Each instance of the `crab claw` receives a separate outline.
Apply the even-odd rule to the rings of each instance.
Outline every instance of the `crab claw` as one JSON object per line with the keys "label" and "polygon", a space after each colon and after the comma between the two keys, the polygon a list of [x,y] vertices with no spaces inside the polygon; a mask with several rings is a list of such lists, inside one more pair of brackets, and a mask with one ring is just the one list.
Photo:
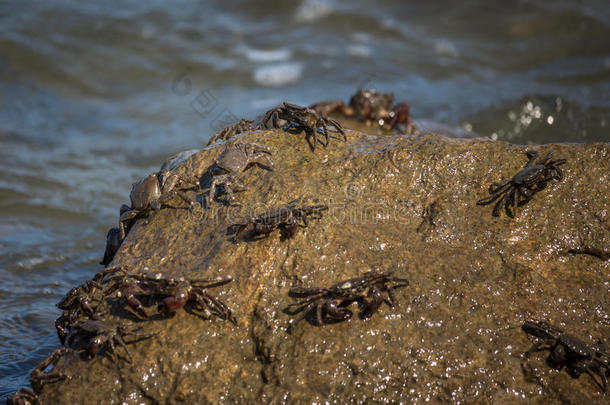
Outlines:
{"label": "crab claw", "polygon": [[129,307],[133,309],[138,315],[145,319],[149,318],[147,313],[146,313],[142,304],[135,296],[131,295],[131,296],[126,297],[126,301]]}
{"label": "crab claw", "polygon": [[144,309],[142,304],[136,297],[136,295],[148,295],[148,291],[142,288],[135,280],[128,279],[123,282],[121,290],[121,294],[124,296],[128,306],[144,319],[148,319],[148,316]]}

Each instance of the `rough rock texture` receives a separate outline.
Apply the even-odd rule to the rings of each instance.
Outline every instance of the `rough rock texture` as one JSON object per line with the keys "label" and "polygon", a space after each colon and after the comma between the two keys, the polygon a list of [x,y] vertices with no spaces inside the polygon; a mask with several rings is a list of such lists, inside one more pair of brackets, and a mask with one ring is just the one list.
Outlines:
{"label": "rough rock texture", "polygon": [[[566,160],[563,182],[553,181],[513,218],[491,216],[492,206],[477,206],[474,202],[487,195],[488,184],[513,176],[524,166],[526,147],[482,140],[454,140],[428,134],[420,137],[372,136],[348,130],[348,143],[333,139],[328,147],[311,152],[302,135],[273,131],[254,131],[240,138],[271,146],[275,165],[273,173],[254,168],[238,176],[249,189],[237,195],[241,208],[214,203],[209,210],[164,209],[132,229],[111,265],[127,265],[132,272],[147,272],[195,278],[232,275],[236,281],[210,291],[233,309],[239,325],[218,319],[206,320],[181,310],[174,317],[140,321],[123,305],[112,304],[111,315],[126,322],[141,322],[145,330],[160,333],[156,337],[128,345],[135,363],[113,362],[105,355],[90,361],[75,355],[65,356],[56,367],[71,377],[63,382],[46,385],[40,395],[44,403],[309,403],[327,401],[339,403],[440,401],[495,403],[604,402],[607,398],[587,374],[573,380],[565,371],[554,371],[544,363],[548,352],[535,353],[528,359],[521,356],[535,341],[519,328],[525,319],[544,319],[594,344],[600,338],[610,345],[610,261],[583,252],[610,252],[610,144],[565,144],[536,146],[542,155],[552,149]],[[287,295],[291,286],[328,286],[345,279],[359,276],[370,269],[395,270],[397,276],[409,278],[411,286],[395,290],[396,307],[383,306],[367,321],[358,317],[320,327],[303,320],[288,334],[290,315],[283,311],[293,300]],[[263,240],[235,243],[227,225],[243,216],[257,214],[300,197],[331,206],[321,220],[314,220],[292,239],[282,242],[278,231]],[[214,147],[192,155],[176,171],[203,174],[224,147]],[[359,313],[356,302],[350,308]]]}

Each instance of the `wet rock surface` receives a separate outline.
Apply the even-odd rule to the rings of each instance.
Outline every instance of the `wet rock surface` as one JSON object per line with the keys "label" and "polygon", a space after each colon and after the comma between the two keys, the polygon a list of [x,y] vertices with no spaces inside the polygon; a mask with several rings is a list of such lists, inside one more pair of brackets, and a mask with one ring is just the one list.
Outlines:
{"label": "wet rock surface", "polygon": [[[491,217],[492,206],[476,206],[476,200],[487,196],[489,184],[514,176],[525,165],[527,147],[478,139],[458,140],[434,136],[374,136],[347,130],[347,144],[332,138],[328,148],[319,147],[313,154],[302,136],[279,131],[253,131],[238,139],[267,145],[273,153],[274,171],[253,168],[237,176],[248,189],[236,194],[239,208],[213,201],[208,209],[164,209],[134,224],[111,265],[123,265],[130,272],[189,278],[233,276],[233,282],[209,291],[233,309],[238,325],[217,318],[207,319],[180,309],[173,317],[157,316],[154,303],[144,304],[152,319],[144,321],[114,299],[100,303],[109,319],[136,324],[156,337],[127,344],[134,361],[127,362],[120,347],[117,363],[102,354],[91,360],[75,354],[65,355],[55,367],[69,378],[43,387],[40,396],[43,403],[292,403],[329,401],[338,403],[447,401],[454,402],[602,403],[608,398],[587,374],[575,379],[544,364],[548,352],[533,353],[529,359],[522,357],[535,340],[519,328],[526,319],[543,319],[593,344],[600,338],[610,345],[610,263],[604,255],[610,250],[610,144],[563,144],[538,146],[541,156],[554,149],[556,157],[566,158],[563,181],[553,181],[518,212],[517,218]],[[350,305],[355,314],[350,320],[317,326],[311,315],[287,332],[292,317],[285,308],[295,301],[287,294],[291,287],[329,286],[372,270],[393,270],[396,276],[409,279],[410,286],[394,290],[395,308],[384,305],[369,319],[360,319],[357,302]],[[307,204],[327,204],[330,209],[286,241],[278,231],[256,241],[236,241],[229,228],[233,222],[283,205],[299,197]],[[191,154],[176,169],[177,173],[203,176],[224,148],[219,146]]]}

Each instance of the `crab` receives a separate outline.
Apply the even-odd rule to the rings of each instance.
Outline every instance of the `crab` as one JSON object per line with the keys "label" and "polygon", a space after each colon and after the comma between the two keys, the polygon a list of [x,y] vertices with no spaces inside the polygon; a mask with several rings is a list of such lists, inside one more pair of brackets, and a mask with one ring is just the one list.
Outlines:
{"label": "crab", "polygon": [[102,290],[102,286],[93,280],[87,280],[86,283],[71,289],[56,306],[63,311],[61,316],[55,322],[55,326],[59,340],[63,345],[72,323],[80,312],[93,319],[98,318],[90,302],[90,296],[94,289]]}
{"label": "crab", "polygon": [[27,388],[21,388],[11,396],[8,397],[6,404],[9,405],[29,405],[40,404],[39,398],[34,392]]}
{"label": "crab", "polygon": [[147,339],[155,335],[154,333],[140,333],[141,328],[134,325],[126,325],[115,321],[86,319],[88,320],[78,320],[73,325],[73,329],[68,337],[67,342],[70,347],[74,346],[75,341],[84,340],[87,347],[87,352],[90,357],[95,357],[102,347],[109,349],[112,354],[116,355],[115,348],[117,344],[123,347],[130,363],[133,360],[130,353],[123,338],[127,336],[132,336],[138,338],[138,340]]}
{"label": "crab", "polygon": [[99,263],[104,266],[108,266],[112,261],[116,253],[120,247],[125,237],[124,231],[125,232],[124,228],[117,227],[113,227],[108,230],[107,234],[106,245],[104,255],[102,261]]}
{"label": "crab", "polygon": [[350,106],[353,108],[354,112],[357,117],[365,120],[374,122],[383,119],[389,115],[394,99],[394,95],[391,93],[379,93],[373,89],[359,89],[350,99]]}
{"label": "crab", "polygon": [[416,131],[409,114],[410,106],[405,102],[401,102],[393,106],[394,96],[392,93],[379,93],[372,89],[359,89],[350,99],[349,106],[340,100],[326,101],[313,104],[308,107],[323,115],[337,113],[346,117],[359,119],[364,121],[369,126],[376,123],[380,128],[386,130],[392,130],[403,126],[401,133],[412,133]]}
{"label": "crab", "polygon": [[518,206],[524,205],[533,198],[534,194],[544,189],[550,180],[562,180],[563,174],[559,166],[566,163],[566,159],[551,159],[554,152],[550,152],[542,159],[536,162],[540,152],[534,150],[530,150],[525,153],[529,160],[523,169],[511,178],[500,183],[492,183],[489,188],[489,192],[490,196],[477,201],[477,205],[488,205],[498,200],[491,214],[496,217],[500,215],[500,211],[503,205],[507,215],[512,218],[516,217]]}
{"label": "crab", "polygon": [[122,267],[115,270],[123,274],[105,291],[104,295],[108,296],[118,289],[130,308],[136,312],[141,318],[148,319],[149,317],[137,296],[153,296],[158,295],[163,297],[156,310],[164,314],[171,314],[188,304],[191,309],[202,311],[206,317],[214,314],[223,319],[227,319],[236,324],[236,319],[233,315],[231,309],[221,301],[209,294],[204,290],[226,284],[232,281],[232,277],[205,279],[197,279],[191,280],[162,278],[159,273],[153,277],[145,275],[127,274]]}
{"label": "crab", "polygon": [[[369,318],[376,312],[384,301],[393,308],[394,298],[391,290],[409,285],[408,279],[393,276],[394,270],[383,272],[372,271],[364,274],[363,276],[342,281],[330,287],[295,287],[290,289],[289,294],[298,300],[288,307],[297,307],[293,314],[300,313],[293,321],[292,327],[300,321],[311,311],[315,309],[316,321],[319,326],[323,325],[327,317],[333,320],[346,320],[352,317],[352,312],[346,306],[355,301],[361,302],[364,308],[361,313],[362,318]],[[388,299],[384,299],[384,293],[387,293]],[[399,283],[390,287],[389,283]]]}
{"label": "crab", "polygon": [[320,219],[322,211],[328,210],[328,205],[323,205],[297,206],[301,199],[297,199],[279,208],[269,210],[258,216],[254,217],[244,218],[240,221],[232,225],[236,230],[236,239],[242,239],[247,228],[252,227],[253,236],[266,235],[279,228],[283,239],[288,239],[294,237],[300,225],[305,228],[308,224],[307,218]]}
{"label": "crab", "polygon": [[122,242],[129,230],[131,224],[136,220],[152,211],[158,211],[165,204],[176,196],[179,197],[190,206],[196,203],[186,195],[185,191],[195,189],[199,190],[199,182],[197,178],[189,179],[185,178],[169,170],[153,173],[137,182],[133,185],[130,195],[131,207],[123,204],[120,210],[119,233],[116,237]]}
{"label": "crab", "polygon": [[[30,374],[30,383],[35,392],[40,393],[42,389],[43,385],[55,383],[66,379],[68,377],[61,372],[54,369],[61,357],[62,357],[71,350],[66,348],[57,349],[35,368]],[[53,364],[53,369],[48,372],[44,371]]]}
{"label": "crab", "polygon": [[254,125],[254,121],[243,119],[242,118],[239,122],[230,126],[226,127],[212,137],[205,146],[209,146],[219,140],[225,141],[239,134],[257,129],[258,128]]}
{"label": "crab", "polygon": [[215,197],[217,188],[222,185],[226,194],[229,196],[229,203],[233,205],[239,205],[234,196],[233,191],[233,187],[242,191],[247,188],[235,178],[236,175],[247,170],[252,166],[256,166],[269,171],[273,170],[273,162],[270,157],[271,153],[270,149],[266,146],[255,143],[246,143],[238,142],[231,146],[227,147],[218,157],[213,164],[208,170],[208,175],[211,179],[209,187],[209,192],[206,198],[206,206],[209,206],[209,199]]}
{"label": "crab", "polygon": [[[531,353],[543,350],[549,350],[550,353],[547,359],[548,364],[552,367],[558,369],[565,367],[568,372],[572,377],[577,378],[580,374],[584,373],[588,374],[603,391],[607,393],[608,387],[607,375],[610,375],[610,354],[606,352],[604,345],[591,345],[568,333],[543,321],[527,321],[522,325],[522,329],[527,333],[543,340],[535,344],[525,353],[528,358]],[[596,380],[595,376],[600,377],[601,383]]]}
{"label": "crab", "polygon": [[85,283],[79,286],[73,288],[55,305],[60,309],[70,311],[71,313],[75,313],[80,310],[90,317],[93,317],[94,311],[90,303],[90,299],[89,295],[92,293],[93,289],[97,289],[101,291],[102,287],[100,284],[92,280],[87,280]]}
{"label": "crab", "polygon": [[[305,131],[307,140],[313,152],[314,151],[318,141],[324,146],[328,145],[330,137],[328,127],[333,125],[336,133],[340,134],[343,140],[347,140],[344,130],[339,122],[318,113],[312,109],[284,102],[283,104],[266,112],[261,122],[261,126],[266,127],[271,123],[271,127],[276,128],[280,128],[279,120],[286,121],[288,128],[284,128],[296,131]],[[324,136],[325,141],[318,140],[317,132],[321,132]]]}

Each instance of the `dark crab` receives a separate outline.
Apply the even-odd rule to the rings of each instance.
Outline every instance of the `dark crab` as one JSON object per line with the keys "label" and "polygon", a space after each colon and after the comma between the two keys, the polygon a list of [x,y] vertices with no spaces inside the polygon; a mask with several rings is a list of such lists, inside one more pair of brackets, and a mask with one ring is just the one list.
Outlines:
{"label": "dark crab", "polygon": [[[318,113],[312,109],[284,102],[283,104],[266,112],[261,122],[261,127],[268,127],[269,123],[274,128],[280,128],[280,120],[285,121],[289,129],[295,131],[305,131],[307,140],[312,150],[315,150],[318,141],[324,146],[327,146],[330,138],[328,127],[331,126],[335,128],[335,132],[341,135],[343,141],[347,140],[344,130],[339,122]],[[325,141],[318,140],[318,132],[321,132],[324,136]]]}
{"label": "dark crab", "polygon": [[216,134],[210,139],[206,145],[207,146],[211,145],[219,140],[225,141],[239,134],[257,129],[258,128],[254,125],[254,121],[243,119],[242,118],[239,122],[230,126],[226,127]]}
{"label": "dark crab", "polygon": [[222,185],[229,198],[230,204],[239,205],[233,194],[233,189],[237,187],[240,190],[245,190],[245,186],[238,181],[235,176],[253,166],[257,166],[266,170],[272,170],[273,162],[270,157],[272,153],[267,146],[254,143],[247,143],[237,142],[235,145],[227,147],[218,157],[213,164],[208,170],[208,176],[211,178],[208,195],[205,199],[209,208],[209,199],[215,197],[217,187]]}
{"label": "dark crab", "polygon": [[500,183],[492,183],[489,188],[489,192],[490,196],[477,201],[477,205],[488,205],[498,200],[492,212],[492,216],[499,216],[503,205],[507,215],[512,218],[516,216],[518,207],[523,205],[530,201],[536,193],[544,189],[550,180],[562,180],[563,174],[559,166],[565,164],[567,159],[551,159],[554,152],[550,152],[542,159],[536,162],[539,152],[534,150],[525,152],[529,160],[525,167],[513,177]]}
{"label": "dark crab", "polygon": [[21,388],[11,396],[8,397],[6,404],[9,405],[29,405],[40,404],[39,398],[34,392],[29,389],[25,388]]}
{"label": "dark crab", "polygon": [[[315,309],[317,325],[322,325],[327,317],[333,320],[345,320],[351,317],[352,313],[346,306],[355,301],[361,302],[363,306],[361,317],[367,318],[373,315],[379,308],[384,301],[393,308],[394,298],[391,290],[409,285],[408,279],[393,277],[394,269],[386,272],[379,273],[374,271],[366,273],[362,276],[340,282],[329,288],[321,287],[295,287],[290,289],[289,294],[299,301],[292,304],[288,308],[297,307],[293,314],[300,313],[292,323],[293,327],[310,312]],[[387,285],[391,283],[399,283],[395,285]],[[384,292],[388,298],[384,298]]]}
{"label": "dark crab", "polygon": [[78,320],[73,323],[71,332],[68,337],[67,342],[70,347],[74,346],[75,341],[83,341],[87,347],[87,352],[90,357],[95,357],[102,347],[114,355],[116,355],[116,344],[120,345],[124,349],[130,363],[132,358],[130,353],[123,338],[129,336],[136,337],[138,340],[151,338],[155,333],[140,333],[141,327],[134,325],[126,325],[118,322],[106,320],[97,320],[89,319],[87,320]]}
{"label": "dark crab", "polygon": [[136,220],[152,211],[158,211],[165,204],[175,197],[179,197],[190,206],[196,203],[186,195],[185,191],[190,190],[199,190],[199,181],[194,177],[190,180],[168,170],[153,173],[137,182],[133,185],[130,195],[131,206],[123,205],[120,210],[119,233],[115,237],[122,242],[129,230],[130,226]]}
{"label": "dark crab", "polygon": [[173,279],[163,278],[160,273],[154,277],[144,275],[128,274],[121,268],[116,268],[117,272],[122,273],[122,276],[118,277],[104,293],[105,297],[119,289],[120,296],[124,298],[128,306],[132,309],[141,317],[145,319],[149,318],[138,296],[159,296],[163,297],[158,305],[158,311],[165,314],[171,314],[188,304],[189,308],[203,312],[208,317],[213,314],[223,319],[227,319],[236,324],[236,319],[228,306],[205,291],[207,289],[220,286],[231,282],[233,277],[220,278],[187,280],[183,279]]}
{"label": "dark crab", "polygon": [[250,227],[252,229],[253,237],[260,235],[267,235],[277,229],[279,229],[283,239],[288,239],[293,237],[296,233],[299,227],[304,227],[308,226],[308,218],[313,219],[320,219],[323,211],[328,210],[328,205],[320,205],[298,206],[300,199],[297,199],[279,208],[269,210],[258,216],[245,218],[238,222],[232,225],[236,230],[236,238],[240,239],[244,236],[244,232]]}
{"label": "dark crab", "polygon": [[95,319],[97,316],[91,304],[91,296],[95,288],[102,291],[102,286],[98,283],[89,279],[86,283],[71,289],[60,302],[56,304],[59,309],[63,310],[62,315],[55,321],[55,325],[58,337],[61,343],[64,344],[67,335],[70,329],[72,323],[77,317],[80,312],[91,318]]}
{"label": "dark crab", "polygon": [[[30,374],[30,383],[35,392],[39,393],[42,389],[43,385],[55,383],[66,379],[68,377],[61,372],[54,370],[57,363],[65,354],[70,352],[70,350],[66,348],[57,349],[35,368]],[[52,364],[53,369],[47,372],[44,371]]]}
{"label": "dark crab", "polygon": [[124,229],[122,232],[120,227],[113,227],[108,230],[107,235],[106,245],[105,249],[104,256],[100,264],[107,266],[111,263],[116,253],[120,247],[124,238],[125,238]]}
{"label": "dark crab", "polygon": [[[545,350],[550,351],[547,361],[550,366],[557,369],[565,368],[572,377],[577,378],[580,374],[585,373],[589,375],[600,387],[605,392],[607,392],[608,386],[607,377],[610,373],[610,366],[609,362],[610,356],[602,345],[591,345],[568,333],[543,321],[527,321],[521,326],[525,332],[542,340],[536,344],[525,353],[528,358],[531,353],[538,351]],[[600,377],[601,383],[596,380],[595,375]]]}
{"label": "dark crab", "polygon": [[405,102],[400,102],[393,106],[394,96],[392,93],[379,93],[372,89],[360,89],[351,98],[348,106],[340,100],[336,100],[316,103],[311,105],[310,108],[323,115],[337,113],[346,117],[362,120],[368,125],[376,124],[381,128],[385,130],[391,130],[396,129],[400,126],[404,126],[400,133],[410,133],[415,131],[411,121],[409,110],[409,105]]}

